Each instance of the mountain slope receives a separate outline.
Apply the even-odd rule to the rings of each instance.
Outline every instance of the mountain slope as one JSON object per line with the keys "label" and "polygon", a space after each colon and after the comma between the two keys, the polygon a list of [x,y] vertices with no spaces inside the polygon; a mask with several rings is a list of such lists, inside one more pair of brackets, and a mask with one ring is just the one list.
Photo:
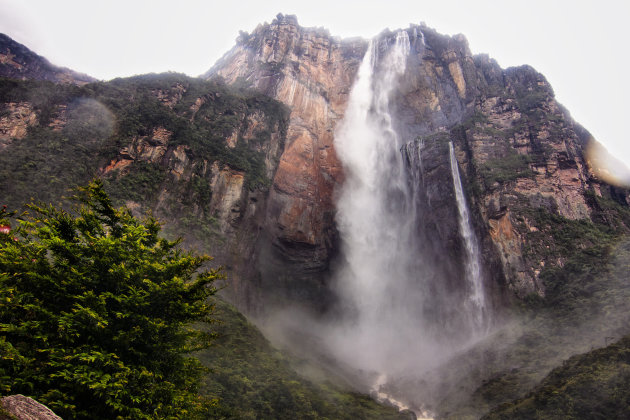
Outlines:
{"label": "mountain slope", "polygon": [[[574,252],[562,269],[555,269],[545,274],[545,281],[549,288],[546,298],[530,297],[518,307],[512,308],[510,315],[502,320],[504,324],[497,327],[485,338],[459,353],[442,365],[419,377],[409,376],[399,384],[401,395],[424,402],[440,419],[479,418],[497,406],[525,397],[554,369],[572,356],[606,345],[610,341],[626,335],[630,332],[628,320],[630,293],[628,286],[630,243],[627,238],[621,239],[610,230],[602,229],[602,225],[589,226],[578,222],[558,221],[557,227],[576,237],[598,237],[597,245]],[[630,218],[630,211],[623,217]]]}
{"label": "mountain slope", "polygon": [[630,414],[630,400],[628,396],[630,385],[630,337],[626,336],[610,346],[572,357],[555,369],[529,394],[525,398],[499,406],[483,418],[488,420],[495,419],[549,419],[586,418],[627,418]]}
{"label": "mountain slope", "polygon": [[52,65],[47,59],[36,54],[23,45],[16,42],[4,34],[0,34],[0,77],[4,77],[23,80],[27,79],[44,80],[66,83],[83,84],[97,80],[87,75],[78,73],[66,68],[63,68]]}
{"label": "mountain slope", "polygon": [[[0,155],[2,202],[17,209],[32,197],[37,200],[58,202],[71,193],[70,188],[84,183],[97,174],[104,178],[111,196],[137,213],[152,212],[166,222],[165,230],[174,236],[184,236],[185,245],[211,253],[218,263],[229,266],[246,257],[258,233],[256,207],[264,208],[268,180],[277,162],[276,153],[284,141],[287,113],[282,104],[253,91],[234,89],[215,81],[203,81],[176,74],[161,74],[88,84],[80,87],[41,81],[0,80],[5,109],[29,109],[28,125],[18,136],[8,136]],[[212,371],[206,379],[205,395],[219,399],[216,415],[221,418],[373,418],[409,418],[392,408],[381,406],[365,395],[346,391],[330,384],[313,384],[297,375],[281,353],[273,349],[258,330],[230,305],[219,299],[217,317],[221,322],[217,327],[218,338],[213,348],[198,355]],[[230,277],[232,289],[239,279],[233,273]],[[16,124],[10,112],[5,126]]]}
{"label": "mountain slope", "polygon": [[[551,87],[543,76],[527,66],[503,70],[487,56],[472,56],[464,36],[446,37],[427,27],[413,25],[404,31],[409,42],[408,68],[390,101],[392,124],[405,143],[402,153],[423,189],[417,212],[423,215],[418,229],[425,242],[429,261],[435,261],[441,284],[456,285],[463,274],[454,267],[464,259],[449,165],[448,143],[453,142],[475,231],[483,251],[482,268],[498,328],[505,322],[495,337],[462,354],[460,359],[435,371],[435,382],[426,380],[427,394],[416,392],[419,386],[410,382],[406,401],[430,405],[439,415],[480,415],[495,405],[523,395],[555,365],[576,351],[584,351],[617,327],[621,333],[629,328],[620,321],[630,308],[624,302],[625,288],[618,284],[607,292],[607,268],[614,260],[614,246],[630,234],[629,191],[624,185],[609,183],[602,160],[593,158],[591,150],[601,147],[556,101]],[[273,183],[270,198],[274,212],[267,212],[266,238],[273,251],[259,258],[273,268],[260,264],[261,286],[284,293],[288,302],[316,300],[317,305],[328,298],[324,292],[313,296],[311,284],[333,284],[330,268],[343,261],[335,234],[335,219],[313,224],[311,209],[320,209],[335,199],[329,188],[308,189],[320,179],[340,181],[343,170],[331,176],[327,168],[340,166],[333,142],[327,150],[328,167],[322,166],[315,151],[322,149],[320,130],[333,131],[343,116],[351,84],[368,43],[362,40],[337,40],[324,31],[300,27],[295,17],[279,15],[269,24],[261,25],[250,34],[242,34],[237,43],[207,74],[223,76],[229,83],[250,85],[285,103],[292,111],[287,132],[296,134],[307,128],[310,136],[290,135]],[[373,40],[378,54],[385,54],[399,36],[386,30]],[[585,322],[610,300],[620,301],[606,312],[610,319],[597,317]],[[304,247],[300,234],[309,231],[311,247]],[[562,340],[547,342],[557,329],[562,330]],[[496,378],[507,377],[512,384],[502,388]],[[288,180],[299,179],[298,188],[286,188]],[[582,335],[582,331],[595,328],[598,333]],[[439,309],[449,306],[447,300],[435,306]]]}
{"label": "mountain slope", "polygon": [[320,310],[330,305],[332,297],[326,283],[330,276],[330,263],[339,246],[334,219],[334,189],[342,180],[341,166],[334,149],[334,126],[343,116],[349,91],[367,44],[364,40],[357,39],[344,41],[332,37],[326,30],[300,27],[295,17],[280,15],[269,24],[261,25],[251,34],[241,34],[235,47],[221,59],[203,77],[222,76],[229,84],[250,86],[288,106],[291,110],[285,147],[282,151],[277,171],[271,183],[264,238],[260,245],[263,250],[257,257],[262,289],[268,291],[266,299],[272,301],[300,300],[304,304],[315,306]]}
{"label": "mountain slope", "polygon": [[218,335],[213,347],[196,355],[210,370],[210,374],[206,377],[203,393],[211,398],[217,398],[220,408],[216,414],[220,418],[255,419],[358,419],[410,419],[409,413],[399,413],[396,409],[378,404],[365,395],[346,391],[331,383],[312,383],[296,374],[292,366],[293,362],[273,347],[252,324],[232,306],[218,299],[216,315],[219,324],[213,329]]}
{"label": "mountain slope", "polygon": [[[185,235],[188,246],[196,246],[215,256],[218,264],[249,268],[248,264],[235,262],[248,259],[260,231],[261,213],[266,207],[267,185],[274,172],[285,137],[287,110],[279,103],[256,92],[234,89],[215,81],[204,81],[175,74],[163,74],[93,83],[80,87],[43,81],[17,81],[4,78],[0,84],[5,102],[0,107],[4,111],[0,121],[0,170],[2,177],[0,184],[4,203],[15,208],[30,200],[57,201],[74,186],[85,183],[94,176],[103,177],[114,199],[140,213],[151,211],[168,222],[165,230],[176,236]],[[239,290],[239,271],[234,270],[231,277],[232,290]]]}
{"label": "mountain slope", "polygon": [[[409,70],[404,76],[391,103],[394,127],[407,144],[407,154],[422,151],[423,180],[430,185],[424,228],[431,242],[451,244],[449,249],[436,249],[434,254],[454,253],[455,258],[461,257],[461,243],[457,236],[457,216],[453,209],[454,193],[448,181],[448,141],[453,140],[475,220],[474,224],[483,246],[485,270],[491,278],[488,284],[498,305],[515,295],[522,298],[532,293],[544,296],[545,290],[540,278],[541,261],[548,266],[563,263],[525,252],[530,248],[528,234],[539,227],[536,220],[526,214],[528,209],[538,209],[572,220],[592,220],[595,203],[588,197],[614,198],[624,207],[630,204],[630,191],[607,183],[600,175],[603,171],[594,165],[603,161],[592,158],[588,151],[599,144],[554,99],[553,91],[543,76],[528,66],[503,70],[487,56],[472,56],[464,36],[446,37],[425,26],[413,25],[405,30],[410,40]],[[368,43],[362,39],[338,40],[323,30],[300,27],[295,17],[280,14],[269,24],[260,25],[250,34],[241,34],[236,45],[205,76],[220,75],[229,83],[252,86],[286,104],[291,110],[287,146],[283,152],[272,185],[265,229],[272,252],[264,257],[273,268],[261,265],[261,283],[289,294],[289,299],[326,300],[325,288],[315,286],[330,283],[330,268],[338,254],[339,246],[334,216],[334,191],[343,179],[343,172],[332,140],[336,125],[343,117],[351,86]],[[384,31],[375,40],[383,51],[394,42],[395,33]]]}

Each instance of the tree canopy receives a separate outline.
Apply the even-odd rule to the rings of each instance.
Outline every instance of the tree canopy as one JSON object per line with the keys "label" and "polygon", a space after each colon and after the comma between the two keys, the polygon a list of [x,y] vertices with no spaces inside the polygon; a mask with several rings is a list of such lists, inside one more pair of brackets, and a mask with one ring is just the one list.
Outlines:
{"label": "tree canopy", "polygon": [[212,335],[195,328],[193,323],[210,321],[212,306],[207,299],[217,291],[211,284],[221,274],[215,270],[199,270],[210,257],[196,256],[178,248],[179,241],[170,241],[159,236],[160,224],[152,216],[140,221],[125,208],[115,209],[99,181],[94,181],[78,192],[75,210],[67,211],[53,206],[29,205],[30,212],[19,217],[3,208],[0,214],[0,394],[19,393],[34,397],[65,418],[143,418],[192,417],[207,405],[197,394],[203,368],[197,359],[188,356],[189,352],[208,347]]}

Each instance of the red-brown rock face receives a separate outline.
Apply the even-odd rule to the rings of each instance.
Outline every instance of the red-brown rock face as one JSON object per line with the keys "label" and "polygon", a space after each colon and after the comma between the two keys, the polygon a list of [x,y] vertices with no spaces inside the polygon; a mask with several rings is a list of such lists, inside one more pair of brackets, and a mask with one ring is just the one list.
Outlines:
{"label": "red-brown rock face", "polygon": [[289,106],[291,113],[285,145],[274,176],[268,204],[268,228],[272,244],[278,252],[279,265],[290,260],[314,272],[326,270],[333,247],[335,232],[333,221],[334,205],[333,198],[335,185],[341,181],[341,168],[333,146],[335,124],[342,118],[348,95],[366,46],[366,41],[341,42],[322,30],[300,28],[293,17],[280,16],[269,25],[260,26],[250,35],[243,34],[235,46],[206,76],[220,75],[229,83],[242,83],[249,84]]}
{"label": "red-brown rock face", "polygon": [[489,235],[493,246],[485,252],[496,252],[511,291],[522,297],[533,292],[544,296],[545,288],[538,276],[546,264],[563,265],[563,259],[546,260],[530,241],[530,235],[545,229],[534,216],[538,210],[570,220],[592,220],[594,210],[588,198],[590,194],[602,197],[603,192],[610,197],[612,187],[601,181],[587,160],[585,146],[597,144],[579,125],[575,123],[554,99],[552,90],[543,76],[528,67],[515,68],[504,71],[485,57],[476,57],[477,76],[474,81],[481,92],[469,106],[470,111],[460,124],[451,129],[451,136],[460,140],[460,162],[467,170],[471,187],[476,184],[476,194],[470,198],[475,204],[480,216],[479,224]]}
{"label": "red-brown rock face", "polygon": [[[332,260],[339,248],[335,218],[335,194],[344,177],[334,144],[335,126],[342,120],[356,75],[368,44],[367,40],[339,40],[323,29],[301,28],[294,17],[278,15],[277,19],[239,37],[237,44],[204,77],[218,76],[237,87],[251,87],[282,102],[291,110],[287,125],[286,108],[257,92],[243,102],[218,88],[194,87],[195,83],[178,78],[151,86],[145,97],[129,94],[129,100],[150,101],[153,108],[140,117],[152,123],[128,134],[121,132],[115,156],[107,152],[107,162],[99,162],[100,173],[116,179],[138,168],[150,168],[156,179],[167,179],[155,189],[156,200],[140,204],[142,197],[127,203],[135,208],[150,206],[159,216],[171,217],[180,210],[190,211],[189,221],[213,224],[209,230],[217,237],[208,251],[231,271],[232,284],[263,290],[273,286],[303,300],[326,301],[326,285]],[[530,234],[543,231],[530,214],[537,209],[571,220],[586,220],[598,217],[592,197],[604,196],[629,205],[630,197],[626,189],[611,186],[610,173],[600,166],[608,158],[583,128],[575,124],[553,97],[553,92],[542,75],[527,67],[504,70],[486,56],[472,56],[463,36],[445,37],[424,26],[406,28],[410,50],[405,72],[388,101],[392,125],[404,145],[423,145],[422,178],[429,198],[423,206],[423,226],[431,242],[441,243],[440,253],[461,251],[446,143],[453,141],[477,235],[483,248],[484,264],[494,276],[497,284],[505,282],[516,295],[545,294],[539,275],[541,268],[564,261],[543,261],[531,253]],[[0,104],[0,153],[25,142],[38,126],[57,136],[87,140],[86,147],[96,147],[116,130],[115,116],[97,101],[74,97],[72,103],[53,102],[45,114],[25,97]],[[42,59],[18,44],[0,38],[0,69],[8,77],[58,80]],[[378,38],[376,54],[386,54],[394,34],[385,30]],[[170,117],[170,121],[146,117],[157,112]],[[82,123],[89,123],[94,129],[84,133]],[[138,80],[125,83],[139,90]],[[120,124],[129,115],[118,115]],[[212,153],[204,149],[212,141]]]}

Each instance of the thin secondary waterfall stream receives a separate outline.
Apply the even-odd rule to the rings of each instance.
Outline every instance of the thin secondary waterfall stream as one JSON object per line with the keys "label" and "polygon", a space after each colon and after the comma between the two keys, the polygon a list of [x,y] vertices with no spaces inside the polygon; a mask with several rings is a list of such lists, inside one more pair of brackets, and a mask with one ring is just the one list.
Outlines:
{"label": "thin secondary waterfall stream", "polygon": [[480,332],[484,329],[486,306],[481,271],[481,260],[478,243],[472,227],[459,172],[457,160],[454,151],[453,143],[449,141],[449,157],[456,199],[459,218],[459,225],[460,233],[463,239],[466,251],[465,272],[468,289],[465,303],[467,306],[467,313],[471,315],[471,326],[476,332]]}

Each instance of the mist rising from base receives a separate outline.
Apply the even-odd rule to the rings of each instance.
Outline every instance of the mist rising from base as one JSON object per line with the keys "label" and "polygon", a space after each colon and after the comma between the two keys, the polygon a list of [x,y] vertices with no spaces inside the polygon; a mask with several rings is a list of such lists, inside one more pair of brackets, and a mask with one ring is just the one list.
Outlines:
{"label": "mist rising from base", "polygon": [[[465,268],[479,263],[478,253],[447,264],[461,267],[461,279],[447,280],[435,264],[433,254],[424,252],[432,246],[423,234],[423,212],[420,208],[426,194],[423,185],[409,173],[423,170],[419,148],[417,161],[411,164],[401,151],[410,140],[401,138],[396,128],[396,116],[392,114],[391,100],[397,93],[406,72],[412,37],[423,43],[423,36],[415,31],[401,31],[371,40],[350,94],[344,119],[338,124],[335,136],[335,147],[344,169],[345,180],[338,192],[336,220],[341,240],[340,258],[335,267],[334,289],[339,299],[332,316],[313,317],[295,308],[283,308],[267,324],[266,331],[274,341],[301,346],[297,352],[310,354],[321,366],[327,367],[341,380],[364,391],[371,391],[376,398],[386,394],[391,402],[396,400],[396,390],[390,386],[401,378],[418,377],[444,362],[480,337],[484,311],[482,275],[479,267],[471,274]],[[476,242],[476,238],[458,238],[467,246]],[[412,410],[420,413],[422,408],[415,401]],[[446,282],[462,286],[450,290]],[[399,400],[398,404],[402,409],[408,402]],[[463,234],[475,235],[470,228]],[[453,206],[457,205],[453,192]]]}

